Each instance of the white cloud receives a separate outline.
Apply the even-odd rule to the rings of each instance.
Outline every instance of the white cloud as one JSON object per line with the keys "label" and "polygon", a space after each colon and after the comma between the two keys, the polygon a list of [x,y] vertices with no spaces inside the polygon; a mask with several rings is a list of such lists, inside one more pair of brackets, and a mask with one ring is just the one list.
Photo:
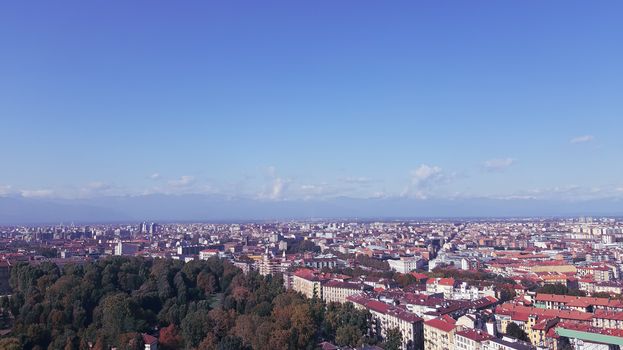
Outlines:
{"label": "white cloud", "polygon": [[389,197],[387,193],[384,191],[378,191],[376,192],[375,192],[368,198],[373,199],[380,199],[387,198]]}
{"label": "white cloud", "polygon": [[369,184],[373,181],[372,180],[366,177],[344,177],[339,179],[339,181],[349,184],[360,185],[365,185]]}
{"label": "white cloud", "polygon": [[17,194],[25,198],[43,198],[66,199],[81,199],[114,196],[120,196],[131,195],[132,191],[127,188],[115,185],[110,183],[99,181],[94,181],[80,186],[65,186],[43,189],[21,189],[10,192],[13,194]]}
{"label": "white cloud", "polygon": [[303,184],[293,189],[297,193],[291,194],[306,200],[313,199],[318,199],[334,197],[342,193],[336,186],[333,186],[325,182],[315,184]]}
{"label": "white cloud", "polygon": [[303,194],[310,195],[314,195],[323,194],[326,190],[325,186],[321,185],[309,184],[302,184],[304,185],[300,185],[300,189]]}
{"label": "white cloud", "polygon": [[[284,199],[287,189],[291,181],[280,177],[276,176],[268,184],[264,186],[263,190],[256,196],[261,199],[278,200]],[[311,190],[308,187],[307,190]]]}
{"label": "white cloud", "polygon": [[401,196],[413,196],[420,199],[425,199],[429,197],[433,188],[434,187],[444,181],[446,178],[441,168],[437,166],[430,166],[426,164],[423,164],[410,172],[410,184],[405,188],[401,194]]}
{"label": "white cloud", "polygon": [[54,196],[55,194],[54,190],[48,189],[39,189],[35,190],[23,190],[20,192],[22,197],[29,198],[49,198]]}
{"label": "white cloud", "polygon": [[112,186],[106,183],[99,181],[93,181],[95,182],[88,183],[86,188],[94,190],[103,190],[110,189]]}
{"label": "white cloud", "polygon": [[505,158],[490,159],[484,162],[483,165],[484,168],[489,171],[502,171],[513,165],[515,161],[513,158],[507,158],[509,157]]}
{"label": "white cloud", "polygon": [[277,174],[277,170],[275,166],[270,166],[266,168],[266,178],[267,182],[260,191],[257,195],[257,197],[262,199],[277,200],[284,199],[287,189],[291,182],[291,180],[282,177]]}
{"label": "white cloud", "polygon": [[0,196],[8,196],[14,193],[12,186],[8,185],[0,185]]}
{"label": "white cloud", "polygon": [[571,144],[575,144],[584,143],[590,142],[594,140],[594,136],[592,135],[581,135],[583,136],[578,136],[571,139],[570,142]]}
{"label": "white cloud", "polygon": [[423,164],[411,172],[411,180],[412,184],[418,185],[433,182],[439,179],[442,175],[442,169],[437,166],[431,166]]}
{"label": "white cloud", "polygon": [[148,177],[153,180],[157,180],[161,178],[159,177],[161,177],[159,173],[156,173],[158,172],[152,174]]}
{"label": "white cloud", "polygon": [[194,176],[187,175],[183,175],[185,176],[182,176],[178,179],[169,181],[168,184],[173,187],[186,187],[192,185],[196,180]]}
{"label": "white cloud", "polygon": [[106,182],[100,181],[93,181],[79,188],[67,188],[57,191],[56,195],[62,197],[73,198],[77,197],[82,198],[87,198],[105,196],[121,196],[129,194],[130,191],[126,188],[117,186]]}
{"label": "white cloud", "polygon": [[274,200],[279,199],[280,199],[283,193],[284,187],[285,185],[283,179],[282,179],[278,177],[274,179],[271,190],[269,196],[269,198]]}

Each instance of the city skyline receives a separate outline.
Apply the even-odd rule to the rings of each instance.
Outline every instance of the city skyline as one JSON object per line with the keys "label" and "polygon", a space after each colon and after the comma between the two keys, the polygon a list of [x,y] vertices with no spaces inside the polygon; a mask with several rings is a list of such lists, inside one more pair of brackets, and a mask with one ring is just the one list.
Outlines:
{"label": "city skyline", "polygon": [[270,0],[262,1],[37,0],[0,3],[0,305],[0,350],[617,350],[623,346],[623,41],[623,2],[564,0],[536,1],[308,1]]}
{"label": "city skyline", "polygon": [[[198,195],[233,203],[237,200],[252,202],[254,207],[281,202],[336,204],[345,198],[355,201],[408,201],[413,203],[413,217],[424,204],[490,201],[527,214],[537,201],[567,208],[551,214],[623,214],[623,164],[621,160],[623,118],[621,24],[617,2],[588,3],[574,2],[468,4],[455,1],[442,4],[398,2],[390,6],[361,2],[299,4],[280,2],[242,6],[189,1],[171,10],[166,4],[113,2],[95,5],[67,1],[62,3],[4,4],[0,13],[0,37],[8,54],[0,56],[0,149],[0,196],[2,200],[80,205],[116,198],[180,197]],[[367,211],[364,204],[356,204],[344,217]],[[441,216],[463,215],[452,211],[438,210]],[[497,215],[483,206],[481,215]],[[318,204],[325,213],[332,206]]]}

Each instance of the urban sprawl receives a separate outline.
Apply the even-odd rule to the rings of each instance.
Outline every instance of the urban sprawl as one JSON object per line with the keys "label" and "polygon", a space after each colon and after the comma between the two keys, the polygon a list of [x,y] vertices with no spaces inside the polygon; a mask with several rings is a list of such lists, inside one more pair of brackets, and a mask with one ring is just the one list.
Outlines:
{"label": "urban sprawl", "polygon": [[[0,228],[0,293],[11,297],[11,270],[22,264],[37,265],[48,261],[59,266],[88,264],[111,256],[133,256],[148,259],[173,259],[187,263],[196,260],[225,259],[247,274],[254,270],[261,275],[281,275],[285,288],[328,303],[352,303],[354,308],[369,311],[368,333],[382,339],[398,329],[402,349],[458,350],[565,349],[619,349],[623,344],[623,307],[621,269],[623,262],[623,221],[617,219],[583,217],[558,219],[386,221],[382,222],[316,221],[221,224],[205,223],[144,223],[95,225],[13,226]],[[160,335],[156,331],[142,336],[146,349],[157,350]],[[10,332],[12,315],[3,308],[2,317],[3,332]],[[349,348],[324,340],[316,346],[327,350]],[[363,348],[381,348],[371,345]]]}

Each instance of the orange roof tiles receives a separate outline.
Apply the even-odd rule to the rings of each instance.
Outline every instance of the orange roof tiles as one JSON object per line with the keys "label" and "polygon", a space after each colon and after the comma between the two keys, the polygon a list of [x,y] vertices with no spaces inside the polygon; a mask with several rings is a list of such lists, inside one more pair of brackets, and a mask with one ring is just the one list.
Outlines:
{"label": "orange roof tiles", "polygon": [[428,326],[441,330],[447,333],[453,331],[451,330],[455,329],[456,325],[455,326],[456,321],[450,317],[446,317],[442,316],[442,317],[429,320],[425,322],[424,323]]}

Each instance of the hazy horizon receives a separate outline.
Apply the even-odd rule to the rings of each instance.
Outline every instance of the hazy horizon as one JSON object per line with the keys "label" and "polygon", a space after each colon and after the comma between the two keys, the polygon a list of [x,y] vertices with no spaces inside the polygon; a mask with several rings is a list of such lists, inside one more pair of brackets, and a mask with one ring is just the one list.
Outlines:
{"label": "hazy horizon", "polygon": [[275,201],[244,198],[228,198],[206,195],[158,195],[107,197],[78,200],[30,199],[18,197],[0,197],[0,225],[23,224],[47,224],[64,222],[89,223],[134,222],[148,221],[161,222],[242,221],[303,220],[317,218],[335,219],[344,218],[371,219],[464,218],[497,218],[601,216],[614,217],[623,216],[623,201],[616,198],[576,202],[566,202],[553,200],[472,198],[468,199],[442,199],[382,198],[370,199],[338,198],[318,200],[291,200]]}

